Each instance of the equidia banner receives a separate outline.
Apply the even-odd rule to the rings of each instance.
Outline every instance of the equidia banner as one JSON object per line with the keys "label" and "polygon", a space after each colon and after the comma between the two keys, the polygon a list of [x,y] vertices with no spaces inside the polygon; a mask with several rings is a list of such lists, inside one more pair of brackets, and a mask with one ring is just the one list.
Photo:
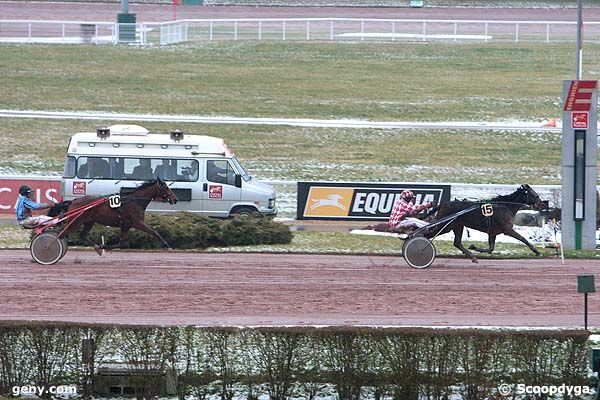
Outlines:
{"label": "equidia banner", "polygon": [[431,202],[436,205],[450,200],[450,185],[430,185],[391,183],[366,183],[298,182],[297,219],[354,220],[387,220],[390,214],[395,201],[400,198],[401,192],[406,189],[412,190],[416,196],[416,204]]}

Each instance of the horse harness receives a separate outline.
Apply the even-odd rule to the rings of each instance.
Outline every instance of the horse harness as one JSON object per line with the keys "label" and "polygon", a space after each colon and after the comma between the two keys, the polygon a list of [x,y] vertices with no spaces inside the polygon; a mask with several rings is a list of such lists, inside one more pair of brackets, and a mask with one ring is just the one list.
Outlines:
{"label": "horse harness", "polygon": [[138,197],[134,195],[135,192],[128,193],[126,194],[116,193],[108,197],[109,208],[110,207],[114,209],[116,208],[118,212],[119,225],[123,228],[124,224],[123,210],[132,200],[135,204],[135,200],[148,200],[152,201],[159,198],[166,202],[168,201],[168,194],[163,192],[161,187],[159,184],[159,195],[151,197]]}

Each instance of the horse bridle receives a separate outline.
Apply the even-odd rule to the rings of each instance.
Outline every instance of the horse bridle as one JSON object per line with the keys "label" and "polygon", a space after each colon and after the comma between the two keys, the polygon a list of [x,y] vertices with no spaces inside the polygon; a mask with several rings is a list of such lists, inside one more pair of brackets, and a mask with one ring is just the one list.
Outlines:
{"label": "horse bridle", "polygon": [[158,180],[156,183],[158,185],[159,189],[159,195],[152,199],[153,201],[155,198],[159,198],[164,202],[170,202],[169,199],[169,193],[166,191],[162,189],[164,189],[163,184],[168,189],[164,183],[161,184]]}
{"label": "horse bridle", "polygon": [[537,192],[534,198],[532,194],[532,189],[529,187],[522,186],[523,189],[526,195],[526,205],[530,205],[535,206],[538,202],[542,202]]}

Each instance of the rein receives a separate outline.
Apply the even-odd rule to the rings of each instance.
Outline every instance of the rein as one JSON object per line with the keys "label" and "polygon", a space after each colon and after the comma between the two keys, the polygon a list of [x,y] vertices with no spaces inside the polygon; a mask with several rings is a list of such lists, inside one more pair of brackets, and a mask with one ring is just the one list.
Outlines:
{"label": "rein", "polygon": [[[493,204],[506,205],[519,205],[525,207],[531,207],[533,206],[527,203],[517,202],[504,201],[482,200],[477,201],[463,200],[454,200],[456,201],[464,203],[471,203],[475,205]],[[443,204],[432,208],[437,211]]]}
{"label": "rein", "polygon": [[[460,201],[458,202],[471,203],[471,206],[455,213],[431,222],[427,225],[412,232],[410,236],[411,237],[426,230],[427,228],[436,227],[439,225],[446,224],[429,240],[433,240],[440,235],[442,231],[459,217],[480,208],[483,204],[508,205],[517,205],[521,207],[532,207],[527,203],[505,201],[495,201],[491,200],[487,201]],[[432,210],[438,211],[442,205],[439,205]],[[485,217],[489,220],[492,217]],[[490,227],[488,223],[488,232]]]}
{"label": "rein", "polygon": [[163,187],[159,186],[159,192],[156,196],[148,197],[143,197],[135,196],[136,190],[126,194],[114,193],[115,195],[118,194],[125,200],[146,200],[153,201],[156,199],[161,199],[165,201],[166,202],[168,202],[168,194],[164,193],[165,194],[161,194],[162,192],[162,188]]}

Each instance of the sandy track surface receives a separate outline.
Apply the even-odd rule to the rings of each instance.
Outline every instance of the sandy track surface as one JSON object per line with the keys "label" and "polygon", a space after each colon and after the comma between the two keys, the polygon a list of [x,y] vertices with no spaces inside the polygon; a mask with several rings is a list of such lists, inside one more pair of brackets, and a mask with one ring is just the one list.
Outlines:
{"label": "sandy track surface", "polygon": [[[322,17],[359,18],[458,19],[503,20],[533,20],[540,21],[565,20],[576,21],[576,8],[536,9],[493,8],[388,8],[322,7],[252,7],[230,6],[177,6],[177,19],[228,18],[296,18]],[[80,20],[102,22],[116,22],[116,14],[120,12],[120,3],[64,3],[8,2],[0,1],[0,11],[1,19]],[[152,5],[130,4],[129,11],[136,14],[138,23],[163,22],[173,20],[173,5]],[[586,8],[584,15],[585,21],[600,20],[600,8]]]}
{"label": "sandy track surface", "polygon": [[[128,324],[187,325],[298,325],[461,326],[578,327],[582,325],[583,295],[576,293],[576,275],[597,271],[598,260],[568,260],[565,266],[558,260],[482,260],[478,266],[461,259],[438,259],[428,270],[415,270],[408,267],[401,258],[389,257],[258,254],[229,254],[138,252],[112,252],[103,257],[87,251],[71,251],[55,266],[41,266],[32,262],[28,252],[21,250],[0,250],[0,320],[71,321]],[[600,295],[590,295],[590,325],[600,326]]]}

